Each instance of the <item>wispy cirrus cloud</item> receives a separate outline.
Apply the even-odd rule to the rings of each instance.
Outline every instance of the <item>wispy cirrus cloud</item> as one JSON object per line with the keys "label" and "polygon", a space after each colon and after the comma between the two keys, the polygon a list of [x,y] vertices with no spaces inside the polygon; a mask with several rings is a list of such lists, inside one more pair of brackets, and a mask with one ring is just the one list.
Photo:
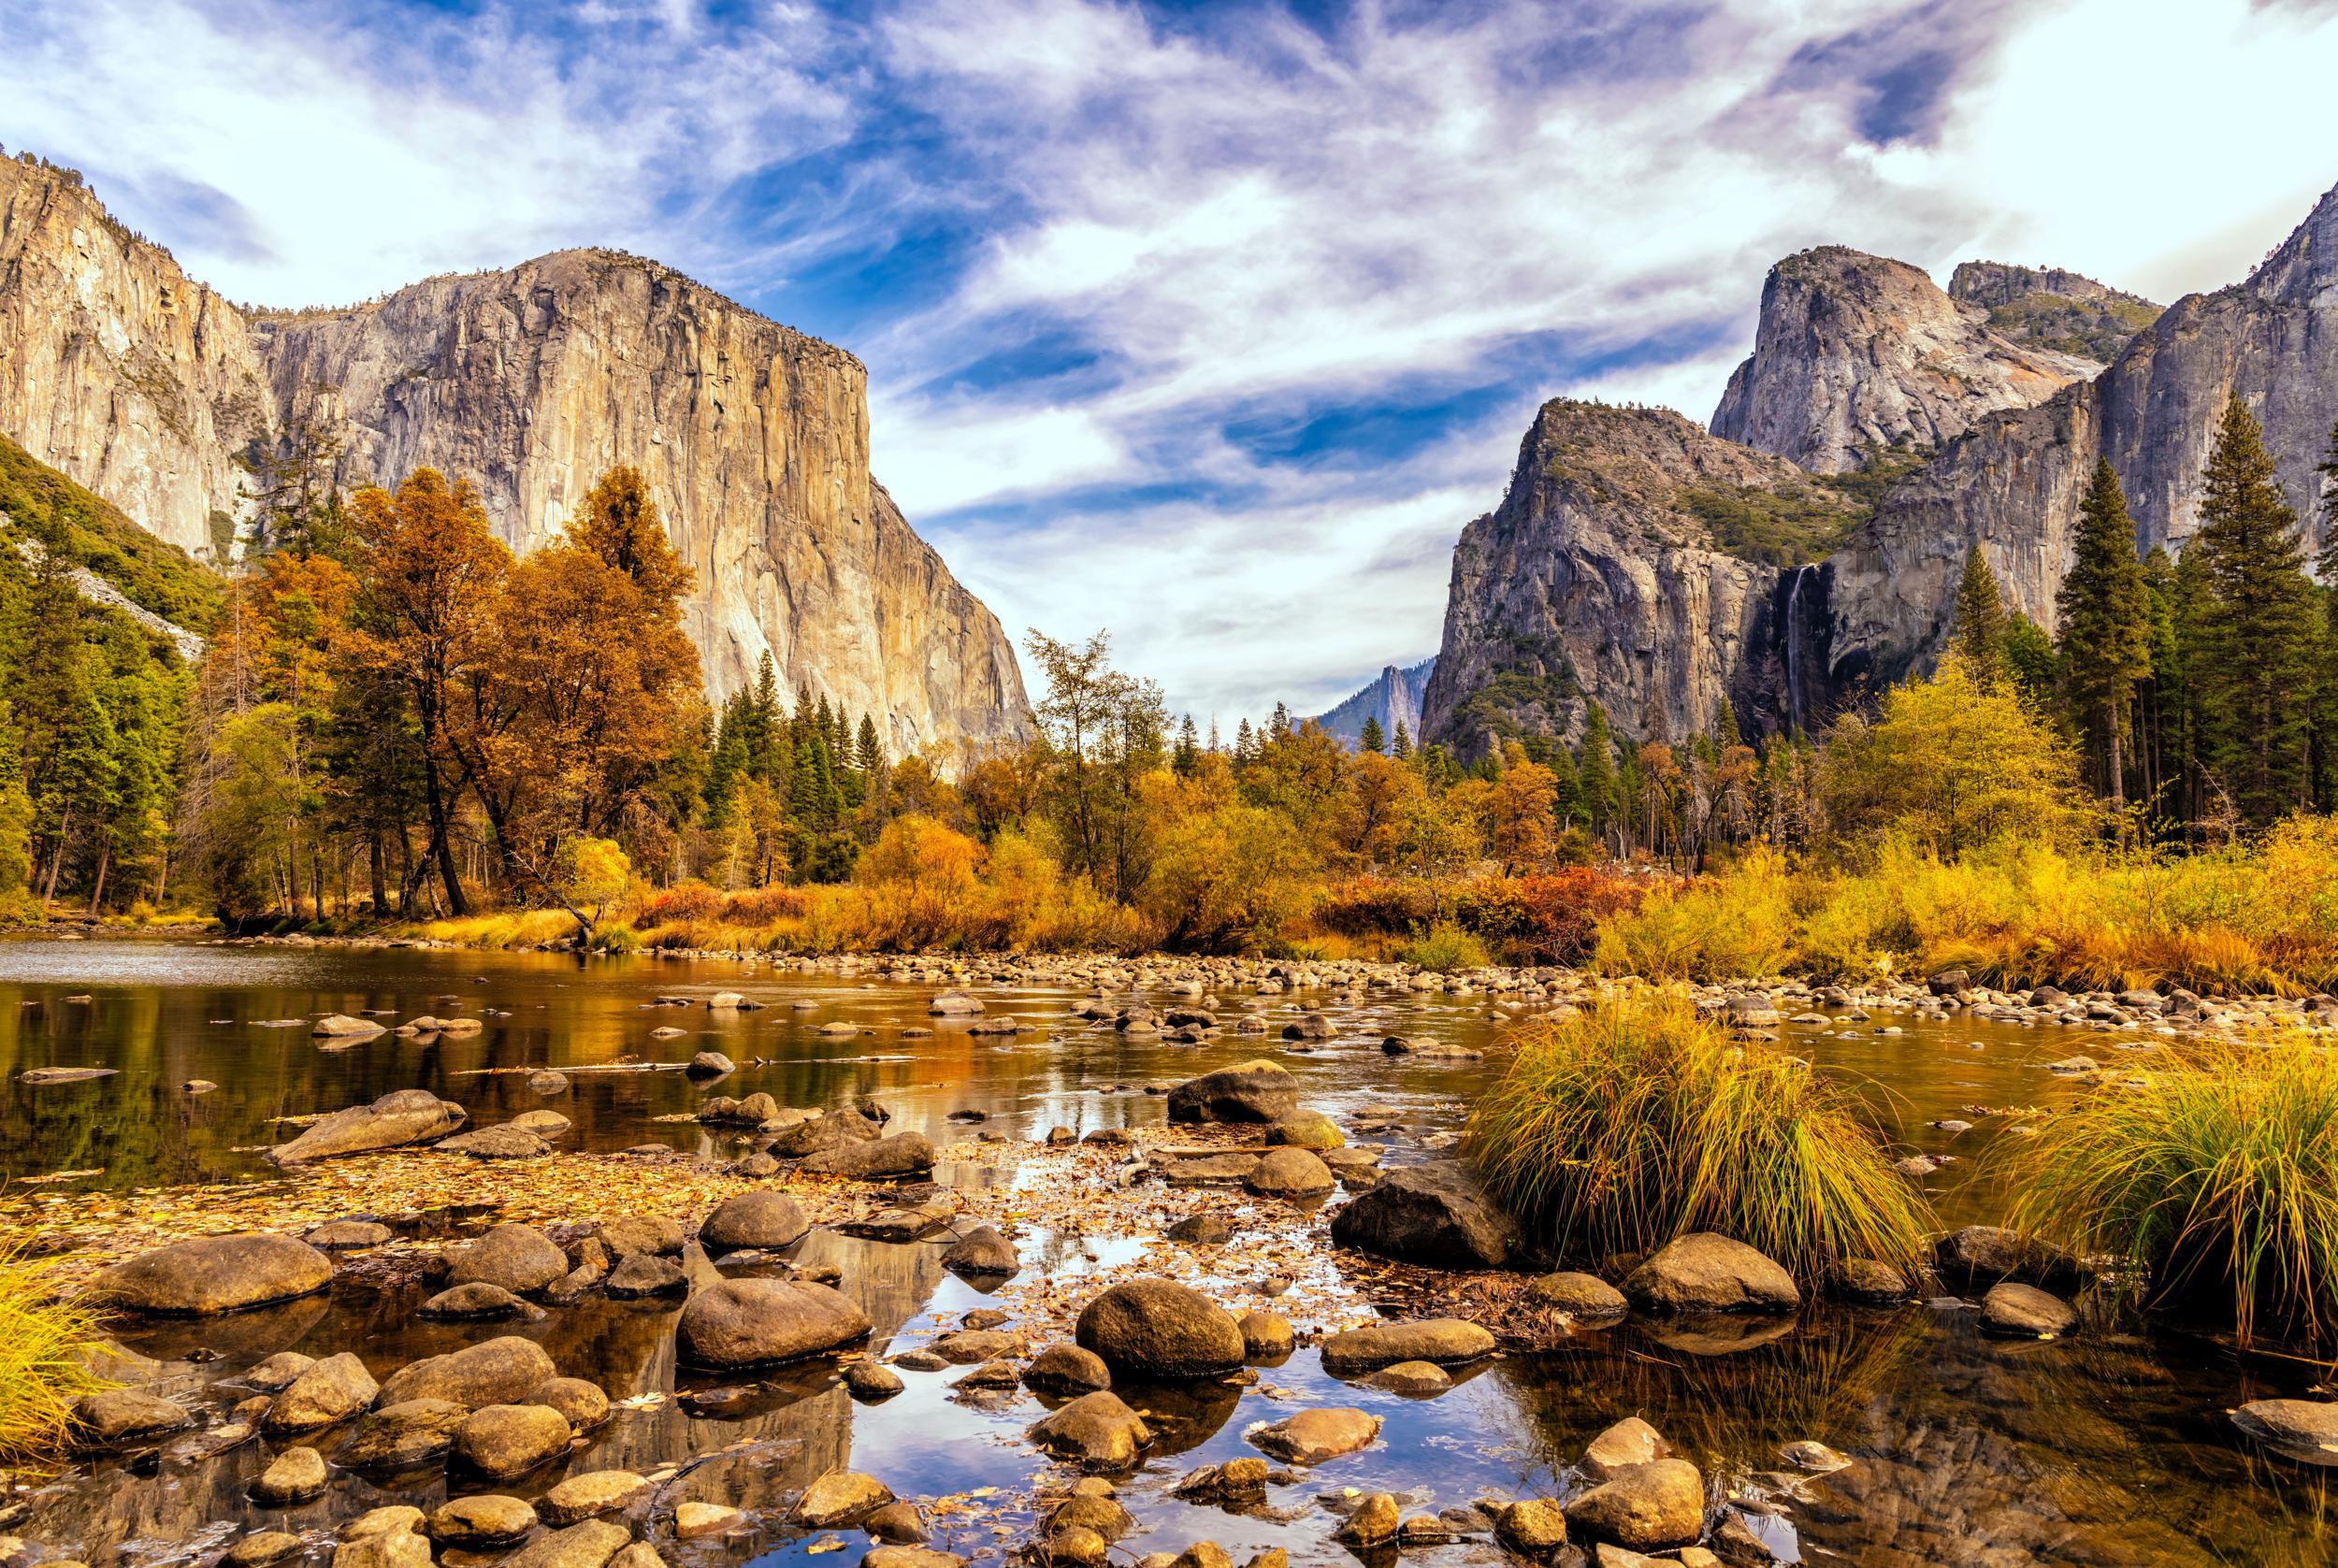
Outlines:
{"label": "wispy cirrus cloud", "polygon": [[1147,5],[1129,0],[890,0],[874,7],[794,4],[365,5],[330,18],[285,0],[174,0],[63,8],[0,0],[0,19],[25,45],[0,54],[0,138],[85,166],[125,214],[232,294],[281,303],[360,296],[439,269],[502,264],[562,243],[615,243],[659,256],[867,360],[878,475],[1007,623],[1070,636],[1109,624],[1125,657],[1202,716],[1326,704],[1377,667],[1435,650],[1452,536],[1497,499],[1534,405],[1560,392],[1671,404],[1702,418],[1749,339],[1763,271],[1782,253],[1829,241],[1898,255],[1940,272],[1969,254],[2071,266],[2163,296],[2235,278],[2331,180],[2319,107],[2338,59],[2338,21],[2328,5],[2224,0],[1760,0]]}

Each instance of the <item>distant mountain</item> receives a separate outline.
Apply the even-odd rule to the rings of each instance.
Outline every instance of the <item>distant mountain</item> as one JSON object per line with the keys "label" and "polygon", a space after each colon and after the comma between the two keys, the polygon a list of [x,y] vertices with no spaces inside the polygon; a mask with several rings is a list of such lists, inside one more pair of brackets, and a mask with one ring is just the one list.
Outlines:
{"label": "distant mountain", "polygon": [[1387,741],[1393,744],[1399,721],[1416,740],[1421,736],[1422,701],[1436,662],[1434,656],[1409,668],[1385,667],[1377,678],[1314,722],[1352,747],[1359,743],[1366,718],[1377,719]]}
{"label": "distant mountain", "polygon": [[1951,299],[1987,309],[1987,327],[2009,340],[2027,346],[2076,355],[2107,365],[2161,314],[2164,307],[2066,269],[1974,261],[1958,264],[1948,289]]}

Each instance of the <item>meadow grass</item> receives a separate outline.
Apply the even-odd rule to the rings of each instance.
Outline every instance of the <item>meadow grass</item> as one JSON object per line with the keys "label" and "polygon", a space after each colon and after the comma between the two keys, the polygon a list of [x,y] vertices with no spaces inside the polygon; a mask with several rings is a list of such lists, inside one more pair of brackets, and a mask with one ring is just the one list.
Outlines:
{"label": "meadow grass", "polygon": [[2120,1260],[2119,1286],[2133,1303],[2228,1315],[2244,1343],[2269,1327],[2275,1336],[2327,1345],[2338,1335],[2338,1062],[2324,1049],[2288,1036],[2259,1042],[2205,1041],[2186,1045],[2159,1067],[2099,1086],[2043,1124],[2042,1134],[2009,1158],[2016,1226],[2085,1253],[2107,1253]]}
{"label": "meadow grass", "polygon": [[0,1463],[16,1463],[41,1457],[56,1446],[71,1418],[77,1400],[108,1385],[84,1364],[83,1351],[97,1336],[94,1317],[87,1309],[57,1298],[49,1264],[12,1248],[0,1248]]}
{"label": "meadow grass", "polygon": [[1921,1197],[1897,1171],[1852,1088],[1778,1051],[1739,1043],[1680,995],[1609,996],[1577,1018],[1527,1025],[1514,1033],[1515,1053],[1501,1080],[1479,1099],[1466,1146],[1489,1189],[1561,1256],[1587,1259],[1650,1251],[1686,1232],[1717,1231],[1761,1250],[1806,1282],[1815,1283],[1842,1259],[1869,1257],[1909,1271],[1920,1261],[1932,1216]]}

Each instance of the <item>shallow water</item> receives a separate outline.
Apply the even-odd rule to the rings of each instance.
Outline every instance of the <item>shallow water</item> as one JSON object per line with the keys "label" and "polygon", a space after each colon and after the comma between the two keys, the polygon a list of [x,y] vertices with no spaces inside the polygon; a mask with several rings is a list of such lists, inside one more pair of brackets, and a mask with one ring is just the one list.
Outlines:
{"label": "shallow water", "polygon": [[[1967,1311],[1819,1309],[1727,1345],[1630,1324],[1545,1354],[1497,1357],[1429,1402],[1335,1383],[1306,1349],[1248,1388],[1147,1393],[1164,1439],[1120,1490],[1143,1531],[1122,1545],[1133,1555],[1216,1539],[1239,1561],[1267,1546],[1327,1564],[1347,1560],[1318,1495],[1388,1489],[1413,1513],[1464,1504],[1484,1492],[1564,1491],[1582,1443],[1614,1418],[1642,1414],[1730,1492],[1782,1511],[1757,1523],[1782,1556],[1818,1562],[1977,1565],[2324,1561],[2331,1549],[2319,1474],[2270,1460],[2233,1431],[2224,1413],[2245,1399],[2305,1392],[2312,1371],[2253,1373],[2194,1341],[2085,1336],[2044,1345],[1984,1340]],[[1261,997],[1271,1029],[1314,1006],[1342,1025],[1341,1038],[1307,1055],[1230,1030],[1199,1048],[1133,1041],[1066,1018],[1073,992],[983,990],[992,1015],[1011,1011],[1038,1028],[1004,1043],[925,1016],[931,987],[713,964],[510,955],[224,948],[154,942],[0,945],[0,1163],[12,1177],[100,1171],[45,1187],[66,1216],[76,1190],[274,1176],[255,1149],[296,1129],[273,1123],[418,1086],[466,1104],[481,1125],[546,1103],[501,1068],[681,1061],[714,1047],[741,1064],[714,1091],[811,1106],[874,1093],[902,1127],[945,1134],[950,1112],[978,1110],[1006,1137],[1160,1123],[1164,1107],[1142,1086],[1268,1053],[1301,1077],[1306,1102],[1339,1118],[1372,1105],[1402,1113],[1387,1158],[1414,1159],[1459,1128],[1471,1096],[1499,1063],[1436,1065],[1383,1056],[1378,1038],[1396,1031],[1492,1049],[1498,1021],[1481,997]],[[1028,1393],[986,1405],[949,1389],[960,1371],[905,1374],[907,1391],[877,1406],[852,1403],[824,1361],[757,1380],[742,1408],[701,1417],[667,1396],[624,1411],[561,1465],[500,1489],[529,1497],[588,1469],[684,1466],[663,1495],[775,1508],[820,1471],[849,1463],[921,1500],[997,1489],[937,1523],[937,1545],[992,1560],[1028,1537],[1032,1486],[1050,1471],[1020,1435],[1041,1408]],[[127,1336],[171,1392],[233,1403],[239,1371],[276,1350],[357,1351],[377,1371],[498,1332],[539,1338],[560,1367],[623,1399],[707,1387],[673,1364],[672,1302],[587,1300],[519,1326],[419,1323],[419,1289],[344,1278],[326,1295],[227,1319],[150,1325]],[[2011,1119],[1972,1111],[2051,1104],[2068,1092],[2042,1064],[2080,1051],[2102,1058],[2145,1036],[1878,1017],[1789,1036],[1796,1049],[1872,1086],[1914,1149],[1959,1157],[1926,1184],[1952,1220],[1999,1216],[1985,1148]],[[59,1479],[9,1531],[94,1564],[195,1560],[259,1520],[242,1493],[267,1456],[250,1445],[210,1460],[88,1465]],[[1244,1430],[1314,1403],[1356,1404],[1386,1419],[1380,1445],[1273,1489],[1266,1516],[1236,1516],[1167,1496],[1186,1469],[1248,1452]],[[940,1268],[941,1243],[888,1245],[817,1231],[797,1260],[834,1263],[891,1351],[940,1331],[985,1297]],[[580,1072],[556,1107],[578,1124],[563,1145],[609,1150],[652,1142],[723,1155],[729,1146],[681,1115],[709,1091],[674,1072]],[[484,1017],[480,1035],[425,1043],[388,1035],[339,1051],[265,1020],[378,1010]],[[441,1500],[448,1477],[438,1472],[380,1483],[339,1472],[327,1497],[268,1520],[320,1532],[369,1505]],[[821,1561],[820,1537],[768,1527],[750,1541],[658,1545],[674,1562]],[[1021,1243],[1029,1275],[1094,1269],[1117,1243],[1037,1232]],[[1830,1443],[1858,1463],[1820,1482],[1777,1475],[1779,1444],[1803,1437]],[[653,1001],[734,988],[771,1005],[732,1017]],[[28,1067],[116,1066],[112,1078],[35,1087],[17,1081]],[[1436,1564],[1494,1560],[1482,1540],[1406,1554]],[[869,1030],[842,1043],[812,1030],[839,1017]],[[1977,1124],[1956,1136],[1926,1125],[1954,1115]],[[179,1090],[192,1077],[222,1086],[199,1098]]]}

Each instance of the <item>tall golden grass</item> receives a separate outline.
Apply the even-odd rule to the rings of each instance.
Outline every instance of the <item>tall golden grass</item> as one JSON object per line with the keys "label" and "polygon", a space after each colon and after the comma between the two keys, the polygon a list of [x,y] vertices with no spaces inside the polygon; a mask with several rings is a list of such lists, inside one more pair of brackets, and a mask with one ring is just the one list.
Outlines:
{"label": "tall golden grass", "polygon": [[0,1248],[0,1463],[14,1463],[42,1457],[59,1445],[79,1397],[107,1386],[85,1362],[86,1352],[97,1337],[96,1320],[88,1310],[57,1296],[51,1265],[14,1247]]}
{"label": "tall golden grass", "polygon": [[1576,1018],[1522,1028],[1503,1078],[1479,1098],[1465,1145],[1490,1191],[1562,1256],[1590,1259],[1652,1250],[1688,1231],[1718,1231],[1761,1250],[1803,1280],[1814,1283],[1845,1259],[1870,1258],[1912,1271],[1922,1257],[1932,1216],[1913,1187],[1893,1169],[1889,1153],[1849,1086],[1779,1051],[1737,1043],[1679,994],[1610,995]]}
{"label": "tall golden grass", "polygon": [[2338,1063],[2328,1050],[2294,1035],[2256,1042],[2207,1041],[2188,1043],[2148,1070],[2095,1088],[2057,1115],[2009,1159],[2016,1226],[2085,1253],[2106,1253],[2120,1260],[2116,1280],[2130,1302],[2209,1311],[2229,1318],[2244,1344],[2261,1330],[2326,1345],[2338,1334]]}

